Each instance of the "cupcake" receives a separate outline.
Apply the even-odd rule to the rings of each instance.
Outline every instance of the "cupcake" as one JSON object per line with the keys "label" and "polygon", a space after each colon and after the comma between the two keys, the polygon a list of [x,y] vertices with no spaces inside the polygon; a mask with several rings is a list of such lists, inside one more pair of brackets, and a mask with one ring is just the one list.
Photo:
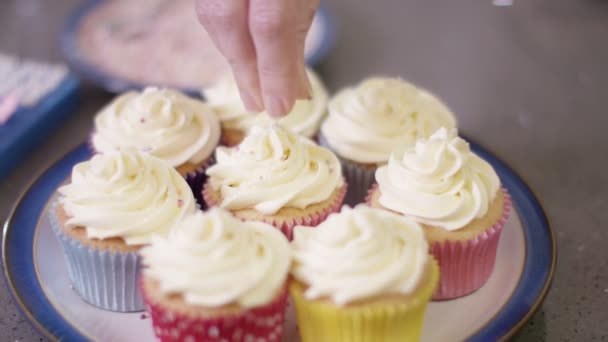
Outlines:
{"label": "cupcake", "polygon": [[163,161],[150,155],[127,149],[117,152],[94,156],[91,160],[77,164],[73,169],[70,183],[59,188],[60,200],[54,203],[50,215],[51,225],[62,245],[67,262],[69,277],[77,293],[87,302],[103,309],[123,312],[143,310],[144,306],[137,282],[139,263],[138,251],[149,242],[153,234],[166,235],[172,226],[181,218],[196,211],[195,200],[188,185],[178,172]]}
{"label": "cupcake", "polygon": [[261,222],[242,222],[222,209],[214,208],[205,213],[198,212],[183,219],[167,237],[154,237],[151,245],[141,250],[144,268],[141,284],[145,300],[149,307],[156,337],[163,341],[281,341],[287,298],[286,282],[291,260],[290,246],[286,238],[272,226]]}
{"label": "cupcake", "polygon": [[291,270],[292,280],[289,289],[297,313],[299,332],[303,342],[376,341],[419,341],[425,309],[438,282],[439,272],[437,264],[429,252],[422,228],[412,219],[382,210],[360,205],[352,209],[345,206],[339,214],[332,214],[324,222],[314,229],[301,226],[295,228],[292,246],[294,262]]}
{"label": "cupcake", "polygon": [[374,174],[376,169],[387,162],[393,149],[404,144],[414,144],[418,138],[427,138],[440,127],[452,128],[456,126],[455,118],[447,107],[438,99],[428,92],[400,79],[376,77],[364,80],[358,86],[342,90],[332,98],[329,104],[329,114],[321,127],[319,142],[333,150],[341,160],[346,179],[350,189],[345,202],[351,205],[362,202],[367,191],[374,181]]}
{"label": "cupcake", "polygon": [[[242,102],[237,85],[231,73],[222,78],[212,87],[204,90],[204,96],[221,121],[222,131],[222,144],[229,146],[234,146],[240,143],[248,132],[256,125],[273,120],[266,112],[252,113],[246,110]],[[312,139],[316,137],[320,124],[326,113],[328,97],[327,91],[318,76],[312,70],[307,71],[312,90],[312,97],[308,100],[297,100],[291,112],[276,121],[296,133]]]}
{"label": "cupcake", "polygon": [[391,156],[388,164],[379,168],[376,173],[377,185],[369,193],[368,202],[372,207],[383,208],[408,216],[422,224],[429,243],[431,252],[438,261],[441,269],[441,279],[433,298],[437,300],[457,298],[468,294],[480,288],[486,282],[493,270],[500,234],[510,212],[511,204],[507,190],[501,187],[499,178],[490,164],[471,152],[468,142],[442,127],[427,140],[420,140],[413,146],[409,146],[396,150]]}
{"label": "cupcake", "polygon": [[305,225],[314,226],[321,222],[331,213],[340,209],[347,187],[343,178],[339,161],[332,152],[319,146],[310,140],[295,134],[277,124],[265,126],[255,126],[241,144],[234,148],[219,147],[216,152],[217,163],[206,170],[208,178],[203,191],[204,200],[208,206],[219,206],[228,210],[239,219],[267,222],[282,230],[290,240],[292,227],[296,225]]}
{"label": "cupcake", "polygon": [[200,196],[200,190],[204,181],[204,170],[210,162],[215,148],[218,145],[221,131],[219,121],[208,106],[203,102],[169,89],[147,88],[141,92],[130,91],[119,96],[95,116],[95,127],[91,139],[93,152],[104,153],[114,151],[124,148],[132,148],[149,153],[163,160],[175,168],[180,174],[186,178],[196,196]]}

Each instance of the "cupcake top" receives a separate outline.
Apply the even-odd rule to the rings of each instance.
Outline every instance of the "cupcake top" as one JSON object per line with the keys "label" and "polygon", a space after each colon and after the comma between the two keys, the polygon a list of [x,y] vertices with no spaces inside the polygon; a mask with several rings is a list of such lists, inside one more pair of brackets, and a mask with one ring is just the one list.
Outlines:
{"label": "cupcake top", "polygon": [[[242,102],[237,85],[231,73],[228,73],[216,83],[214,87],[204,90],[204,95],[210,106],[214,109],[224,128],[232,129],[236,129],[247,133],[255,125],[273,120],[266,112],[256,113],[247,112]],[[297,100],[291,112],[285,116],[277,120],[278,123],[290,129],[294,132],[308,137],[312,137],[317,133],[322,119],[326,113],[328,97],[327,91],[325,89],[318,76],[312,71],[308,70],[308,75],[312,89],[312,98],[309,100]]]}
{"label": "cupcake top", "polygon": [[233,148],[219,147],[216,152],[216,164],[206,170],[211,190],[221,192],[221,207],[231,210],[246,209],[254,209],[262,214],[271,215],[285,207],[289,207],[303,209],[310,205],[322,202],[330,197],[334,191],[343,185],[341,166],[336,156],[330,151],[317,145],[308,139],[294,133],[276,124],[264,127],[255,126],[241,144]]}
{"label": "cupcake top", "polygon": [[181,294],[184,301],[192,305],[207,307],[216,307],[233,304],[243,307],[253,307],[266,304],[274,298],[284,285],[291,262],[291,253],[288,241],[279,230],[270,225],[260,222],[243,222],[222,209],[214,208],[205,213],[198,212],[183,219],[167,237],[156,236],[152,240],[151,245],[141,250],[145,275],[158,281],[161,292],[168,295]]}
{"label": "cupcake top", "polygon": [[181,175],[172,167],[156,157],[133,150],[122,150],[118,152],[95,155],[92,159],[75,165],[72,171],[71,182],[58,190],[62,196],[60,201],[68,217],[67,227],[85,227],[88,238],[104,239],[109,238],[122,238],[127,245],[139,245],[149,243],[152,234],[166,234],[178,219],[195,211],[195,201],[189,186]]}
{"label": "cupcake top", "polygon": [[127,147],[144,151],[164,160],[174,167],[187,163],[198,164],[203,162],[212,155],[214,149],[219,142],[220,132],[220,125],[218,119],[205,103],[169,89],[146,88],[143,92],[128,92],[118,97],[98,113],[95,119],[95,131],[92,137],[92,143],[96,151],[104,153]]}
{"label": "cupcake top", "polygon": [[475,219],[484,216],[499,190],[500,181],[492,166],[471,151],[468,143],[456,135],[455,130],[451,132],[442,127],[428,139],[419,140],[414,146],[406,146],[395,151],[391,156],[388,164],[378,169],[375,174],[380,191],[379,203],[384,207],[412,217],[419,222],[451,231],[462,228]]}
{"label": "cupcake top", "polygon": [[341,157],[363,164],[381,164],[386,163],[392,150],[397,146],[405,144],[414,144],[418,138],[425,138],[429,136],[437,129],[441,127],[452,128],[456,126],[455,118],[447,107],[443,103],[430,93],[400,79],[394,78],[377,78],[366,79],[356,87],[344,89],[332,98],[329,104],[329,115],[322,125],[321,131],[329,146]]}
{"label": "cupcake top", "polygon": [[308,286],[304,296],[309,299],[329,298],[336,304],[340,305],[390,294],[406,295],[413,292],[423,277],[428,259],[428,246],[421,227],[412,219],[383,210],[371,208],[364,205],[359,205],[353,209],[344,205],[340,213],[332,214],[316,228],[296,226],[292,243],[294,262],[291,273],[296,279]]}

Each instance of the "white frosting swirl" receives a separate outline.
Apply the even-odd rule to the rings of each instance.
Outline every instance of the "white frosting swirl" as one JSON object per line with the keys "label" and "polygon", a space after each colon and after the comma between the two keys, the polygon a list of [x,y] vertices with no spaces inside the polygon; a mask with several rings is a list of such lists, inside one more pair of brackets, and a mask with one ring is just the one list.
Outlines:
{"label": "white frosting swirl", "polygon": [[186,96],[176,91],[167,89],[147,88],[142,92],[128,92],[115,99],[95,117],[95,131],[92,137],[92,142],[96,150],[103,153],[127,147],[145,151],[168,162],[174,167],[187,163],[198,164],[206,160],[213,152],[219,141],[220,133],[220,122],[210,108],[203,102]]}
{"label": "white frosting swirl", "polygon": [[329,115],[322,125],[321,131],[331,148],[340,156],[353,161],[368,164],[382,164],[386,162],[394,148],[403,144],[414,144],[417,139],[429,137],[436,129],[443,127],[452,128],[456,126],[455,119],[449,109],[433,95],[402,80],[389,78],[371,78],[364,81],[356,87],[342,90],[329,102]]}
{"label": "white frosting swirl", "polygon": [[151,234],[166,234],[176,221],[182,217],[195,211],[195,201],[190,188],[182,176],[173,168],[161,160],[150,155],[127,149],[112,153],[95,155],[92,159],[75,165],[72,171],[71,183],[62,187],[58,191],[63,196],[60,200],[65,211],[69,217],[67,227],[85,227],[88,238],[105,239],[115,237],[122,238],[127,245],[149,244]]}
{"label": "white frosting swirl", "polygon": [[428,258],[428,246],[421,227],[412,219],[383,210],[370,208],[364,205],[360,205],[352,209],[345,205],[340,213],[330,215],[325,221],[315,228],[299,226],[295,228],[292,248],[294,255],[294,266],[291,271],[295,278],[308,286],[305,295],[308,299],[329,298],[335,303],[341,305],[355,301],[390,294],[409,294],[417,287],[423,277]]}
{"label": "white frosting swirl", "polygon": [[335,190],[343,185],[341,166],[336,156],[330,151],[317,145],[306,138],[297,135],[278,125],[274,124],[267,127],[256,126],[240,145],[234,148],[219,147],[216,152],[217,163],[205,171],[209,176],[210,185],[214,191],[221,191],[221,207],[233,210],[252,208],[261,213],[271,215],[284,207],[303,208],[327,200]]}
{"label": "white frosting swirl", "polygon": [[[253,126],[275,120],[265,112],[257,113],[248,112],[245,108],[240,97],[239,91],[231,72],[222,78],[211,88],[204,90],[204,95],[210,105],[215,111],[225,128],[232,129],[236,129],[248,133]],[[313,72],[308,69],[308,75],[312,89],[312,98],[309,100],[297,100],[292,110],[286,115],[277,120],[279,124],[290,129],[294,132],[305,136],[311,138],[317,133],[321,122],[326,113],[327,108],[328,96],[324,86],[318,76]]]}
{"label": "white frosting swirl", "polygon": [[145,268],[145,275],[159,281],[161,292],[167,294],[182,294],[185,301],[193,306],[216,307],[231,304],[237,304],[243,307],[253,307],[269,303],[284,286],[291,261],[291,253],[289,243],[280,231],[270,225],[260,222],[243,222],[222,209],[214,208],[205,213],[198,212],[183,219],[167,237],[154,237],[152,244],[141,251]]}
{"label": "white frosting swirl", "polygon": [[427,140],[420,140],[413,146],[408,146],[393,153],[388,164],[376,170],[376,178],[381,193],[379,201],[382,206],[415,218],[419,222],[452,231],[462,228],[475,219],[485,215],[500,186],[500,180],[490,164],[471,152],[468,143],[455,135],[455,130],[450,133],[442,127]]}

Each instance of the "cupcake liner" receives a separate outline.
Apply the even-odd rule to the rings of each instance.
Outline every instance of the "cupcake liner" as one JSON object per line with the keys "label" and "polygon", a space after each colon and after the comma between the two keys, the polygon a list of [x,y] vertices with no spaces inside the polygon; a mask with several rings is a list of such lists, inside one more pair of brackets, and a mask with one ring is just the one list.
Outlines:
{"label": "cupcake liner", "polygon": [[436,262],[432,260],[431,278],[426,287],[418,289],[406,302],[393,302],[362,304],[352,307],[341,307],[325,301],[309,300],[305,298],[302,286],[294,282],[290,287],[290,293],[294,303],[299,325],[299,332],[302,342],[314,342],[355,341],[364,342],[387,341],[419,341],[426,307],[437,284],[439,276],[439,270]]}
{"label": "cupcake liner", "polygon": [[492,226],[474,238],[464,241],[452,241],[434,242],[430,244],[430,251],[435,257],[440,265],[441,275],[439,284],[433,296],[433,300],[446,300],[464,296],[473,292],[480,288],[486,283],[494,269],[497,249],[502,230],[510,214],[512,204],[510,196],[507,190],[502,188],[504,195],[503,213],[501,218]]}
{"label": "cupcake liner", "polygon": [[375,181],[375,175],[376,169],[368,169],[345,159],[338,157],[341,162],[344,176],[351,185],[345,200],[345,203],[353,207],[360,203],[364,202],[367,191]]}
{"label": "cupcake liner", "polygon": [[202,211],[207,209],[203,198],[201,193],[202,187],[205,182],[207,177],[205,172],[205,168],[204,168],[192,173],[189,173],[184,176],[187,182],[191,189],[193,195]]}
{"label": "cupcake liner", "polygon": [[246,341],[281,341],[287,303],[287,291],[283,290],[281,294],[271,303],[261,307],[245,310],[239,314],[220,317],[193,317],[180,313],[171,311],[161,305],[149,300],[144,292],[151,318],[155,335],[160,341]]}
{"label": "cupcake liner", "polygon": [[378,183],[374,183],[366,190],[366,194],[364,199],[364,203],[368,206],[372,207],[372,199],[374,192],[378,189],[379,185]]}
{"label": "cupcake liner", "polygon": [[124,312],[142,311],[145,307],[137,282],[139,270],[139,255],[135,252],[121,252],[91,248],[72,238],[63,232],[55,213],[59,201],[55,201],[50,207],[49,213],[51,226],[63,248],[68,268],[68,275],[77,293],[87,302],[95,306],[106,310]]}
{"label": "cupcake liner", "polygon": [[[344,177],[345,177],[349,185],[349,189],[344,202],[353,207],[360,203],[364,202],[367,191],[375,182],[375,176],[376,168],[371,169],[364,167],[359,164],[341,157],[336,154],[341,164]],[[320,145],[333,151],[324,136],[319,132],[318,137],[319,146]]]}
{"label": "cupcake liner", "polygon": [[[300,225],[314,227],[318,225],[326,219],[331,214],[340,211],[346,193],[348,188],[348,183],[345,182],[328,206],[324,207],[312,212],[304,211],[302,216],[288,217],[263,216],[261,213],[259,217],[251,218],[240,217],[237,212],[232,214],[243,221],[250,220],[261,221],[272,225],[282,231],[290,242],[293,238],[293,227]],[[206,183],[203,188],[203,197],[208,206],[209,207],[220,206],[212,192],[209,183]]]}
{"label": "cupcake liner", "polygon": [[204,199],[202,195],[202,188],[206,181],[207,177],[206,172],[205,174],[206,169],[215,163],[215,158],[212,154],[205,162],[204,164],[195,171],[183,175],[191,189],[194,196],[201,210],[206,210],[207,208]]}

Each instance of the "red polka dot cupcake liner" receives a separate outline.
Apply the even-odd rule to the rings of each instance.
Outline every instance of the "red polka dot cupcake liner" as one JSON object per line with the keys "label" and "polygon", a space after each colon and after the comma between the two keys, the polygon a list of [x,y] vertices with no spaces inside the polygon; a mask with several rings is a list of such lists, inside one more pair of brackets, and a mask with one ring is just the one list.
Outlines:
{"label": "red polka dot cupcake liner", "polygon": [[171,311],[160,304],[156,304],[148,300],[144,292],[144,299],[147,303],[155,335],[161,342],[202,342],[206,341],[225,342],[255,342],[259,341],[278,342],[282,340],[287,302],[287,292],[285,288],[277,298],[267,305],[242,311],[240,314],[221,317],[192,317],[188,315]]}

